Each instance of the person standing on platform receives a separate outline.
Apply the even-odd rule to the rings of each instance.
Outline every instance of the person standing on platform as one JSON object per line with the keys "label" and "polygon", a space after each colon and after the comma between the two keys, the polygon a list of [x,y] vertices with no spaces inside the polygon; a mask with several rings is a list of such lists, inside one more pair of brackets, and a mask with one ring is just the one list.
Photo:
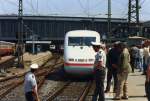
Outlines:
{"label": "person standing on platform", "polygon": [[110,90],[111,84],[111,80],[113,76],[114,82],[113,92],[116,92],[117,86],[117,80],[118,82],[117,78],[117,74],[118,62],[120,54],[118,47],[119,42],[115,42],[114,45],[114,47],[108,52],[107,57],[107,66],[106,67],[108,68],[107,75],[107,84],[106,88],[105,93],[108,93]]}
{"label": "person standing on platform", "polygon": [[[102,44],[98,42],[94,42],[90,43],[93,45],[93,48],[96,53],[95,55],[94,70],[94,74],[96,86],[92,100],[93,101],[97,101],[97,98],[98,100],[99,101],[105,101],[104,90],[104,86],[105,72],[105,62],[104,64],[106,57],[106,53],[104,51],[101,46]],[[99,97],[99,100],[98,98]]]}
{"label": "person standing on platform", "polygon": [[136,45],[134,45],[130,48],[130,53],[131,59],[130,63],[131,61],[132,73],[134,73],[134,69],[138,67],[137,63],[138,65],[138,57],[137,59],[138,55],[138,47],[137,49]]}
{"label": "person standing on platform", "polygon": [[142,45],[139,45],[138,48],[139,48],[138,53],[138,60],[139,58],[138,64],[139,72],[142,72],[143,74],[143,55],[144,57],[143,53],[143,49]]}
{"label": "person standing on platform", "polygon": [[[118,85],[115,97],[114,96],[113,100],[128,99],[128,95],[127,88],[128,88],[127,83],[128,75],[131,71],[130,59],[130,55],[128,49],[126,47],[126,43],[120,43],[119,48],[120,46],[121,51],[120,49],[121,52],[119,60],[118,68],[118,72],[117,76],[118,78],[118,82],[117,87]],[[121,94],[123,91],[123,95],[121,98]]]}
{"label": "person standing on platform", "polygon": [[30,67],[31,70],[25,75],[24,88],[26,101],[40,101],[38,95],[37,88],[37,84],[36,80],[34,72],[35,74],[35,72],[38,68],[38,64],[32,64]]}
{"label": "person standing on platform", "polygon": [[148,99],[148,101],[150,101],[150,47],[149,49],[149,53],[147,61],[147,65],[146,76],[145,87],[146,95]]}
{"label": "person standing on platform", "polygon": [[[138,57],[139,47],[138,49],[137,45],[134,45],[132,48],[132,53],[131,53],[134,59],[133,58],[134,62],[133,60],[134,65],[133,63],[134,67],[135,68],[137,69],[138,67],[139,57],[138,59],[139,55]],[[131,56],[131,58],[132,58],[132,57]]]}
{"label": "person standing on platform", "polygon": [[144,64],[143,62],[144,66],[143,64],[144,69],[143,73],[145,76],[147,68],[148,64],[149,53],[149,51],[150,53],[149,48],[147,44],[144,44],[143,54],[144,56]]}

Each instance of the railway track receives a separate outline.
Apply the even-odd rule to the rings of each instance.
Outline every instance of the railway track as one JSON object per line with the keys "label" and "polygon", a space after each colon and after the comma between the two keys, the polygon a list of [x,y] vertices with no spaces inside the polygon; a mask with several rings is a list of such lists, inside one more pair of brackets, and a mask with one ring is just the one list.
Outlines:
{"label": "railway track", "polygon": [[[5,96],[14,91],[15,92],[14,88],[15,89],[17,89],[19,86],[23,91],[23,85],[22,85],[24,81],[24,74],[26,73],[21,74],[23,75],[15,76],[1,80],[0,85],[4,85],[3,86],[0,90],[0,100],[2,100]],[[49,64],[48,62],[44,68],[40,68],[37,72],[36,75],[38,78],[38,88],[40,88],[43,84],[45,80],[45,78],[49,73],[54,71],[57,70],[57,66],[61,65],[64,63],[62,62],[58,62],[59,57],[54,55],[54,58],[50,61],[54,62]],[[5,82],[5,85],[1,84]],[[23,94],[22,96],[24,96]],[[12,99],[10,100],[12,101]],[[7,101],[9,101],[8,99]]]}
{"label": "railway track", "polygon": [[[75,101],[84,101],[89,92],[90,86],[91,88],[92,83],[91,81],[89,82],[83,82],[65,81],[67,82],[56,83],[57,85],[57,87],[55,87],[55,90],[52,90],[46,89],[50,91],[48,92],[43,96],[44,95],[40,95],[42,101],[53,101],[51,100],[58,101],[68,101],[66,100]],[[24,74],[20,74],[22,75],[17,75],[11,78],[6,78],[5,80],[1,80],[4,82],[0,82],[0,100],[3,101],[25,101],[23,90],[24,89],[22,83],[23,85],[24,79],[23,80]],[[38,86],[39,91],[44,88],[43,85],[45,86],[46,85],[45,81],[46,82],[45,80],[48,75],[56,71],[58,71],[58,67],[60,69],[59,67],[62,67],[63,63],[63,62],[59,60],[59,57],[55,56],[55,59],[52,59],[51,62],[47,63],[44,68],[41,68],[36,74],[37,78]],[[5,82],[4,86],[1,86],[1,83],[3,83]],[[47,85],[50,84],[51,86],[51,83],[48,83]],[[50,81],[53,82],[55,81]],[[52,88],[54,88],[53,86]],[[14,85],[11,85],[12,84]]]}
{"label": "railway track", "polygon": [[58,86],[57,90],[54,91],[56,92],[51,93],[53,92],[49,92],[45,97],[45,100],[43,97],[43,101],[85,101],[85,99],[87,95],[89,92],[89,90],[92,84],[92,81],[86,82],[73,82],[69,81],[67,82],[66,82],[59,87]]}
{"label": "railway track", "polygon": [[1,57],[0,62],[0,72],[1,72],[5,73],[7,69],[11,67],[13,65],[16,58],[15,56],[4,56],[6,57]]}

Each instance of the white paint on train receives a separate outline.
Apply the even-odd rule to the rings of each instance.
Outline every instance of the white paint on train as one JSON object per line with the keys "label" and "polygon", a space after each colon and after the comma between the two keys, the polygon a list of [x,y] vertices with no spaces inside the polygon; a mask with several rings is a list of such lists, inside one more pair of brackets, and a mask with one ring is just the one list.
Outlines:
{"label": "white paint on train", "polygon": [[91,42],[100,42],[100,35],[99,33],[95,31],[85,30],[73,30],[75,31],[70,31],[66,33],[64,43],[64,61],[65,61],[64,65],[64,69],[67,73],[81,75],[92,74],[94,69],[93,66],[95,57],[95,53],[92,47]]}

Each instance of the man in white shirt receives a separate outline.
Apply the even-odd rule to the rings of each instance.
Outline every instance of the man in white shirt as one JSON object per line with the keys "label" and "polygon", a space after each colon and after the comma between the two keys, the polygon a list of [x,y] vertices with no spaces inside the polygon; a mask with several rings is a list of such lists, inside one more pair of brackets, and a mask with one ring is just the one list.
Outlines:
{"label": "man in white shirt", "polygon": [[105,72],[105,66],[106,62],[105,64],[106,60],[105,62],[106,56],[106,55],[104,51],[101,46],[101,43],[97,42],[92,42],[93,48],[96,53],[95,58],[94,66],[95,70],[94,75],[95,76],[96,88],[94,92],[94,95],[92,101],[97,101],[98,95],[99,97],[98,101],[105,101],[104,90],[104,86]]}
{"label": "man in white shirt", "polygon": [[25,75],[24,88],[26,101],[40,101],[38,96],[37,89],[37,84],[36,79],[34,74],[37,69],[38,69],[38,65],[37,64],[33,64],[30,66],[31,70]]}

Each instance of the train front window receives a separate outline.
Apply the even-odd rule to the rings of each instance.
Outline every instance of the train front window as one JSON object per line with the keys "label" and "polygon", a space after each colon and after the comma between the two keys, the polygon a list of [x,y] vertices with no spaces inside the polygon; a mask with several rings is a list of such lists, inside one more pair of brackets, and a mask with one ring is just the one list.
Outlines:
{"label": "train front window", "polygon": [[91,42],[95,42],[96,41],[96,37],[83,37],[83,44],[81,45],[86,46],[91,46]]}
{"label": "train front window", "polygon": [[94,41],[96,41],[96,37],[69,37],[68,44],[70,46],[91,46],[91,42]]}
{"label": "train front window", "polygon": [[80,37],[69,37],[68,45],[71,46],[80,46],[82,43],[82,38]]}

